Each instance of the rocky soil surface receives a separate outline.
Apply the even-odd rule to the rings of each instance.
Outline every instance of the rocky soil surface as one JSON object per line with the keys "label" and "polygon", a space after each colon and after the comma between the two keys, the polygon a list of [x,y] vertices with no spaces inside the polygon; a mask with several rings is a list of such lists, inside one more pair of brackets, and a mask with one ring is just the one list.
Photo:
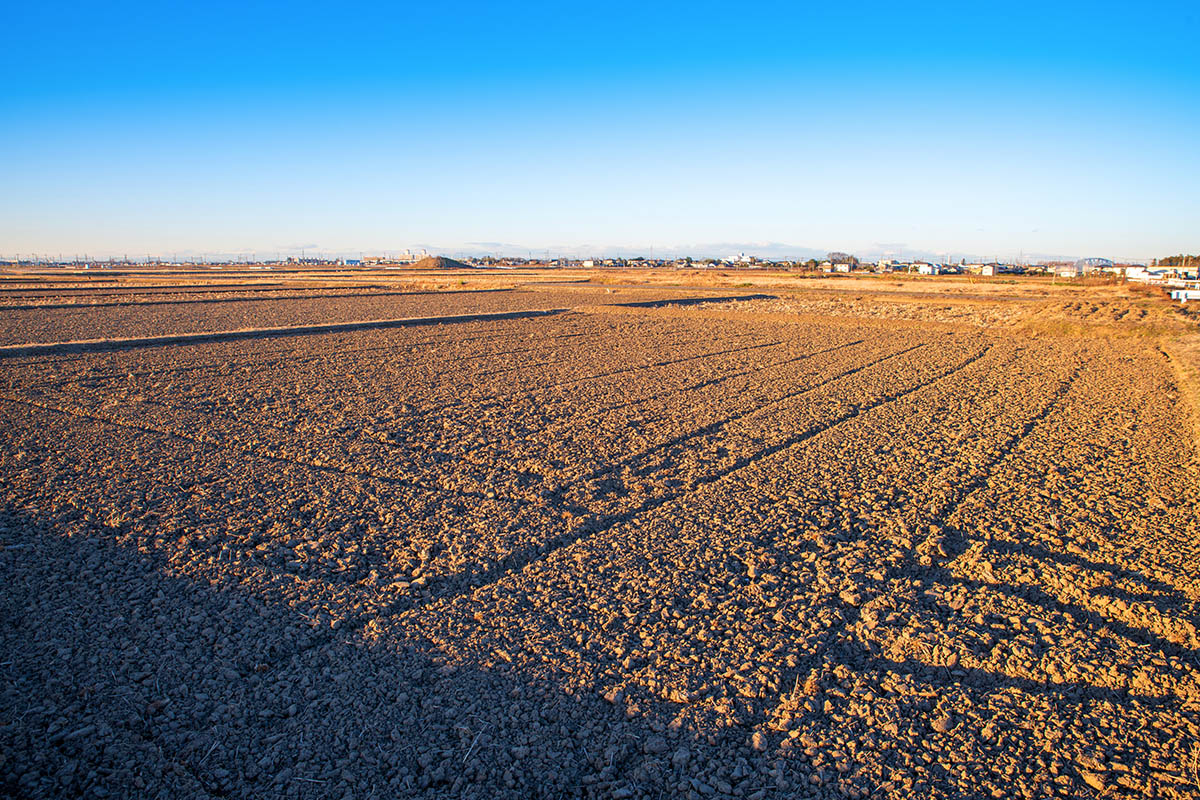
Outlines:
{"label": "rocky soil surface", "polygon": [[802,292],[798,291],[781,292],[779,296],[756,300],[743,310],[779,314],[850,316],[860,318],[946,323],[964,326],[990,327],[1019,325],[1032,322],[1123,326],[1127,327],[1166,322],[1171,325],[1188,316],[1183,310],[1167,307],[1156,298],[1080,298],[985,295],[966,297],[932,293],[893,293],[869,287],[859,292],[846,289]]}
{"label": "rocky soil surface", "polygon": [[[1018,337],[973,327],[945,331],[832,318],[603,308],[593,292],[585,309],[548,317],[5,359],[0,370],[0,620],[0,782],[15,797],[852,797],[1200,797],[1200,473],[1174,374],[1164,355],[1134,339]],[[6,325],[63,340],[235,323],[248,303],[230,309],[163,306],[152,319],[87,316]],[[418,312],[379,309],[398,298],[363,298],[353,318],[468,312],[481,297],[445,294]],[[312,320],[320,312],[292,304],[280,318]],[[556,308],[562,295],[525,292]]]}

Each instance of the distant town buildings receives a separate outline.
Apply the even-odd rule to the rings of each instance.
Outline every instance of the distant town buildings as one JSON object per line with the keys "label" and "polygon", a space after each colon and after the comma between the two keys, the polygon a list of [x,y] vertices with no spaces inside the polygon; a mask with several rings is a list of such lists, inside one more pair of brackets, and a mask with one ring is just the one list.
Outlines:
{"label": "distant town buildings", "polygon": [[1175,266],[1159,267],[1148,267],[1139,265],[1124,268],[1124,277],[1128,280],[1153,285],[1161,285],[1169,287],[1190,288],[1200,289],[1200,272],[1196,267],[1189,269]]}
{"label": "distant town buildings", "polygon": [[431,255],[425,250],[421,250],[419,254],[405,249],[402,253],[396,254],[375,255],[365,256],[361,259],[361,263],[366,266],[377,266],[393,264],[409,264],[414,263]]}
{"label": "distant town buildings", "polygon": [[[1049,276],[1064,280],[1107,275],[1110,280],[1125,280],[1189,292],[1200,290],[1200,256],[1169,256],[1150,265],[1119,263],[1107,258],[1093,257],[1071,262],[1036,264],[989,261],[985,262],[906,260],[883,258],[874,263],[865,263],[849,253],[830,252],[825,259],[772,259],[741,252],[726,257],[695,259],[689,257],[657,258],[643,256],[570,258],[495,256],[464,257],[460,260],[471,266],[498,269],[513,269],[521,267],[571,269],[729,270],[734,271],[765,270],[824,273],[832,277],[866,273],[881,274],[903,273],[925,276],[970,275],[988,278],[1019,276]],[[87,256],[57,257],[0,257],[0,268],[59,268],[81,270],[122,270],[196,268],[216,270],[253,270],[355,267],[396,269],[432,256],[426,250],[398,252],[350,257],[307,254],[261,258],[251,254],[231,258],[227,256],[172,257],[154,256],[98,259]],[[1195,301],[1193,294],[1182,294],[1177,299]]]}

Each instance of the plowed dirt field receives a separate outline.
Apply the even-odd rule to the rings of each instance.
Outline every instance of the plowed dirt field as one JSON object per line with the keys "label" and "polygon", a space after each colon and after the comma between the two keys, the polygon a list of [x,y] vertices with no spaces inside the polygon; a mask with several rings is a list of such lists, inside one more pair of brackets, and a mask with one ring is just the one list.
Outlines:
{"label": "plowed dirt field", "polygon": [[219,797],[1197,797],[1200,792],[1200,477],[1185,398],[1167,356],[1138,337],[1025,335],[986,325],[937,326],[847,314],[791,313],[783,300],[720,301],[694,306],[612,306],[621,301],[679,300],[686,292],[543,289],[537,291],[132,305],[19,312],[1,326],[4,345],[535,308],[560,312],[535,318],[473,318],[396,327],[5,355],[0,360],[0,687],[0,780],[10,796]]}

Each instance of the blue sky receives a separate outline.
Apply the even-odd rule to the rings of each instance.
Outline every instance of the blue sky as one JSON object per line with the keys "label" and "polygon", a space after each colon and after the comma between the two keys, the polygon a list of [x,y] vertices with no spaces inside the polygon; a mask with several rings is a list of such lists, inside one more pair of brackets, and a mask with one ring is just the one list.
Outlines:
{"label": "blue sky", "polygon": [[166,254],[383,251],[422,246],[446,252],[689,252],[700,255],[755,249],[781,255],[838,249],[862,253],[943,253],[958,256],[1046,254],[1146,257],[1200,249],[1200,9],[1195,3],[1067,3],[1051,4],[858,3],[851,8],[793,3],[198,3],[187,6],[143,2],[7,4],[0,16],[6,35],[0,64],[0,253]]}

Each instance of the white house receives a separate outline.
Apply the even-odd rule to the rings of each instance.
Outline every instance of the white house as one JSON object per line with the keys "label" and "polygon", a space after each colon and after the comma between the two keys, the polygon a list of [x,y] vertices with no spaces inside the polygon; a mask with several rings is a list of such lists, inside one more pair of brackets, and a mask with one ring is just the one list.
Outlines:
{"label": "white house", "polygon": [[1075,264],[1061,264],[1055,266],[1054,273],[1057,277],[1070,278],[1078,277],[1082,274],[1082,269]]}

